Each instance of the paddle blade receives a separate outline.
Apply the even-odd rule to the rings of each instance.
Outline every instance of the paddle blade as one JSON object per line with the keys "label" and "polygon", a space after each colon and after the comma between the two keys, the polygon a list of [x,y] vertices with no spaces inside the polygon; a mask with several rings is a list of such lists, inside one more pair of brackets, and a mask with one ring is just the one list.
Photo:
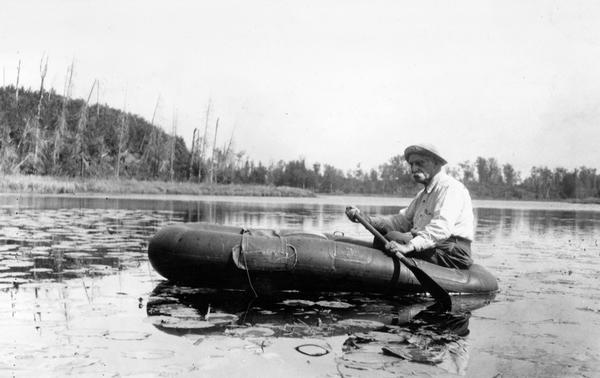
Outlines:
{"label": "paddle blade", "polygon": [[448,292],[443,288],[426,273],[417,266],[411,263],[408,263],[406,258],[403,258],[402,261],[411,271],[426,291],[430,293],[433,298],[440,304],[442,311],[450,311],[452,308],[452,303],[451,298]]}

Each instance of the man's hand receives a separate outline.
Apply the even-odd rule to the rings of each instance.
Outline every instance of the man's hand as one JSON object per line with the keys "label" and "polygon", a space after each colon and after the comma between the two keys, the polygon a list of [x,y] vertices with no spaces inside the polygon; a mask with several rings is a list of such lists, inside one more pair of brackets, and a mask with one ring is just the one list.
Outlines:
{"label": "man's hand", "polygon": [[401,244],[407,244],[411,239],[412,241],[413,237],[412,233],[409,232],[391,231],[387,233],[386,232],[385,236],[387,240],[391,241],[395,241]]}
{"label": "man's hand", "polygon": [[403,255],[410,252],[414,251],[414,247],[412,243],[402,244],[395,241],[389,241],[385,246],[386,250],[391,254],[395,255],[399,253]]}
{"label": "man's hand", "polygon": [[357,208],[353,206],[347,206],[345,212],[345,213],[349,219],[350,220],[355,223],[357,223],[359,222],[357,218],[356,219],[356,215],[360,213],[360,210]]}

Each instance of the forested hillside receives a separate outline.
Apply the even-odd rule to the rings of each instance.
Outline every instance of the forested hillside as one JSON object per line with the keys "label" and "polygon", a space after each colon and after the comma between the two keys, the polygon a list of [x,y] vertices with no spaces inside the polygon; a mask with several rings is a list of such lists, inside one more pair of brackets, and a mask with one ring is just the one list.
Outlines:
{"label": "forested hillside", "polygon": [[[12,173],[95,178],[131,178],[142,180],[186,181],[226,184],[252,184],[299,187],[322,193],[355,193],[412,196],[419,188],[412,180],[408,166],[401,155],[394,156],[375,169],[363,170],[360,166],[346,172],[327,164],[315,163],[308,167],[303,157],[289,162],[281,161],[267,165],[252,160],[242,152],[233,150],[231,140],[222,147],[207,139],[205,130],[194,130],[192,147],[188,149],[182,137],[173,132],[168,133],[153,123],[138,116],[91,101],[93,88],[88,99],[72,99],[53,90],[39,92],[11,86],[0,88],[0,172]],[[459,179],[468,186],[474,198],[529,199],[583,199],[600,197],[600,181],[595,168],[582,167],[572,170],[561,168],[534,167],[524,179],[509,163],[501,164],[494,158],[479,157],[472,163],[468,161],[447,167],[448,173]]]}
{"label": "forested hillside", "polygon": [[189,153],[181,137],[173,138],[140,117],[101,104],[90,104],[89,100],[71,99],[51,91],[47,92],[29,91],[12,87],[1,87],[0,92],[0,167],[3,172],[12,172],[92,177],[123,176],[141,178],[168,178],[181,179],[185,178]]}

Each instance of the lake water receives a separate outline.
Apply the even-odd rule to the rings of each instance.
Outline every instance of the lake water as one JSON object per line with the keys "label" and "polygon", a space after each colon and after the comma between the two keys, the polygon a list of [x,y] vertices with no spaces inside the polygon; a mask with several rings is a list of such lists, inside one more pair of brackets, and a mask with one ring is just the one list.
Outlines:
{"label": "lake water", "polygon": [[326,232],[340,231],[351,237],[370,238],[362,226],[347,221],[342,211],[347,204],[358,205],[364,212],[391,214],[408,204],[408,199],[365,197],[320,197],[311,199],[227,197],[36,196],[0,195],[0,377],[96,376],[291,377],[451,376],[492,377],[600,377],[600,206],[559,203],[475,201],[477,225],[473,259],[498,276],[500,291],[493,297],[453,297],[460,309],[444,316],[428,310],[431,300],[424,297],[366,296],[360,293],[282,293],[279,297],[254,299],[246,293],[179,287],[168,283],[151,268],[146,255],[149,238],[162,226],[179,222],[208,222],[239,226]]}

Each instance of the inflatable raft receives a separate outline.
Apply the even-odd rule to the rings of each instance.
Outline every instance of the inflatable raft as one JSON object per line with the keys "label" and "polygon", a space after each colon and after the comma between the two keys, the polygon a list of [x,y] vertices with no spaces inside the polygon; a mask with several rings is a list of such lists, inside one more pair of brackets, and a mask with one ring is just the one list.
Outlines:
{"label": "inflatable raft", "polygon": [[[409,269],[380,250],[372,248],[370,242],[334,234],[310,233],[286,230],[249,229],[205,223],[188,223],[168,226],[158,231],[149,244],[148,254],[150,262],[157,272],[172,282],[189,286],[238,289],[245,288],[254,290],[261,294],[284,290],[355,291],[379,293],[395,292],[423,292],[420,284]],[[415,263],[447,291],[459,293],[488,293],[498,290],[496,278],[481,266],[474,263],[468,270],[449,269],[416,259]]]}

